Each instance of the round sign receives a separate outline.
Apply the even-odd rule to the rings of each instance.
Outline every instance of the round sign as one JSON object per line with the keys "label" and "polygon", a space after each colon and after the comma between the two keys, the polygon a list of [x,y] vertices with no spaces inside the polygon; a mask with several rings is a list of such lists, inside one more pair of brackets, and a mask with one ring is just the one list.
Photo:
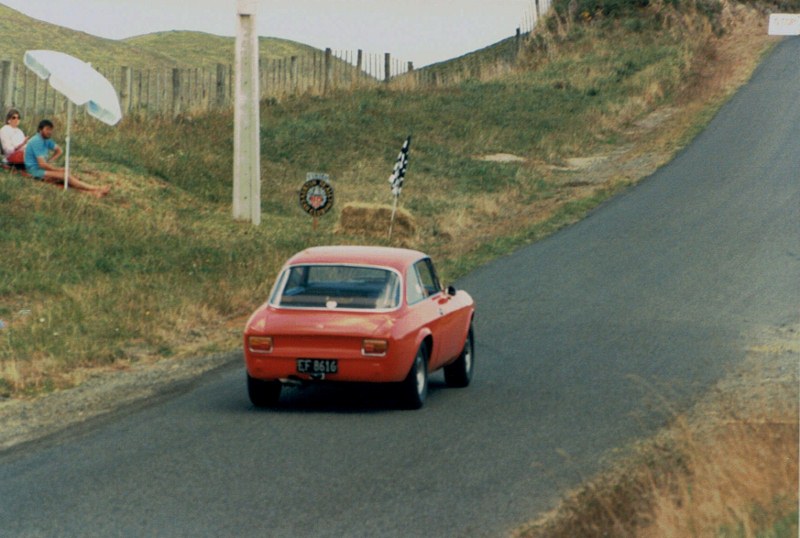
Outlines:
{"label": "round sign", "polygon": [[305,212],[315,217],[323,215],[332,208],[334,200],[334,190],[330,183],[320,178],[306,180],[299,192],[299,196],[301,206]]}

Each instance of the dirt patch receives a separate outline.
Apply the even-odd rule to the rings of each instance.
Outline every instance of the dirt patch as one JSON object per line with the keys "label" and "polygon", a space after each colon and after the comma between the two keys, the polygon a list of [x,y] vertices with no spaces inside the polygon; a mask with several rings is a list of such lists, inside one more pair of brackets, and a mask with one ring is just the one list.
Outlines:
{"label": "dirt patch", "polygon": [[646,146],[643,142],[653,139],[658,130],[670,124],[676,114],[676,108],[666,107],[654,111],[631,125],[624,133],[638,142],[624,145],[606,154],[566,158],[562,165],[550,165],[546,168],[555,174],[551,176],[555,184],[570,187],[602,185],[614,182],[634,182],[653,173],[658,168],[669,160],[674,150],[669,150]]}
{"label": "dirt patch", "polygon": [[519,163],[527,161],[525,158],[515,155],[507,153],[497,153],[495,154],[483,155],[474,157],[475,159],[488,162],[511,163]]}

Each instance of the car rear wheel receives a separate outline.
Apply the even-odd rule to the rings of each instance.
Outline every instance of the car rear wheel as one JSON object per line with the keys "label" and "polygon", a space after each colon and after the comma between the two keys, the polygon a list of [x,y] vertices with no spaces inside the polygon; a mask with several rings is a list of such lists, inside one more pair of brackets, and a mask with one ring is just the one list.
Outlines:
{"label": "car rear wheel", "polygon": [[427,346],[423,342],[418,350],[411,368],[406,378],[400,385],[400,400],[404,409],[418,409],[423,406],[427,396],[428,388],[428,357]]}
{"label": "car rear wheel", "polygon": [[460,388],[466,387],[470,384],[474,368],[474,338],[472,326],[470,326],[462,352],[456,361],[444,367],[444,371],[445,381],[448,386]]}
{"label": "car rear wheel", "polygon": [[281,388],[280,382],[276,381],[266,381],[254,378],[247,374],[247,383],[248,393],[251,403],[257,407],[271,407],[277,405],[280,396]]}

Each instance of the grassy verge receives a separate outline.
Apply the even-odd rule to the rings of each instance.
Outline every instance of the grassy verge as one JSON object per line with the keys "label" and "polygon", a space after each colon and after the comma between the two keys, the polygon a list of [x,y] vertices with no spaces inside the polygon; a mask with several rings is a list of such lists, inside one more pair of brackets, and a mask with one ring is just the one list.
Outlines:
{"label": "grassy verge", "polygon": [[659,536],[746,538],[754,537],[793,538],[798,534],[798,365],[797,358],[800,351],[800,325],[767,332],[763,341],[751,348],[744,365],[725,379],[691,412],[674,417],[671,425],[654,438],[638,443],[608,469],[565,497],[558,507],[516,533],[515,538],[541,538],[618,536],[655,537]]}
{"label": "grassy verge", "polygon": [[[114,184],[112,195],[100,201],[57,190],[13,175],[0,174],[0,253],[0,321],[0,395],[21,397],[79,383],[85,369],[122,368],[131,363],[237,348],[243,318],[264,299],[279,265],[287,256],[306,246],[329,243],[388,243],[384,240],[334,231],[339,208],[345,202],[390,203],[387,178],[401,142],[409,133],[414,135],[410,168],[401,203],[416,221],[418,234],[407,242],[435,256],[448,282],[492,258],[568,225],[666,160],[701,127],[734,86],[746,78],[767,43],[753,13],[742,8],[724,19],[724,31],[717,30],[691,7],[684,11],[652,4],[671,16],[657,24],[649,11],[621,19],[555,19],[529,44],[515,70],[498,76],[470,79],[457,85],[430,91],[367,90],[265,103],[262,108],[263,225],[258,228],[230,221],[232,114],[218,113],[172,121],[127,118],[113,130],[86,119],[73,127],[75,170],[90,182]],[[308,170],[330,173],[339,205],[315,232],[297,203],[297,191]],[[514,154],[523,160],[511,162],[486,161],[480,157],[497,153]],[[597,158],[602,165],[586,168],[569,164],[583,157]],[[32,131],[35,118],[27,118],[26,132]],[[736,51],[738,41],[749,47]]]}

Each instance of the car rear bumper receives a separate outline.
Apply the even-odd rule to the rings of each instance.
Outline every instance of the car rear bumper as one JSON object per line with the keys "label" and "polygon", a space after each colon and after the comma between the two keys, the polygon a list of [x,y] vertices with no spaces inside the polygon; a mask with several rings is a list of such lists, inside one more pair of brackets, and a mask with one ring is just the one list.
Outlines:
{"label": "car rear bumper", "polygon": [[347,382],[398,382],[403,380],[407,374],[410,367],[410,363],[405,364],[388,356],[377,358],[368,357],[337,359],[337,373],[302,373],[298,371],[298,358],[292,357],[278,357],[270,355],[259,356],[250,353],[246,357],[246,365],[248,374],[252,377],[263,380],[285,380]]}

